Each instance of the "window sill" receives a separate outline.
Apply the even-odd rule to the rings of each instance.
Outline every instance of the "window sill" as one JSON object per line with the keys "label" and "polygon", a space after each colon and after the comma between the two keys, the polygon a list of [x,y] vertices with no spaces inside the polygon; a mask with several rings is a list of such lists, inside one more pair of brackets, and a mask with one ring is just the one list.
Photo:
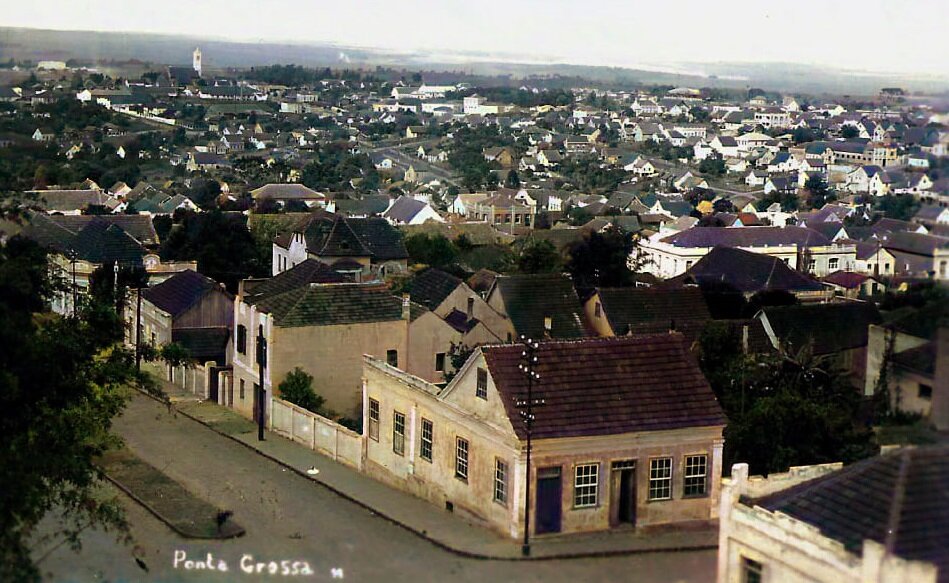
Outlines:
{"label": "window sill", "polygon": [[465,477],[460,476],[456,474],[454,477],[455,477],[455,479],[465,484],[466,486],[468,483],[468,479]]}
{"label": "window sill", "polygon": [[659,503],[672,501],[673,500],[672,496],[667,498],[649,499],[647,499],[647,504],[652,503]]}

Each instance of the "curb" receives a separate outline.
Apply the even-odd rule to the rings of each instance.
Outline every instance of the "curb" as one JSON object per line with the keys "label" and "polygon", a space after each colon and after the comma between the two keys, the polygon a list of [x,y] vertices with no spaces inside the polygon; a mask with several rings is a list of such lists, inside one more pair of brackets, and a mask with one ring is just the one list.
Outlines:
{"label": "curb", "polygon": [[[319,479],[308,474],[232,435],[219,430],[203,420],[182,410],[175,408],[175,412],[242,446],[314,483],[318,484],[335,494],[385,520],[412,533],[440,549],[461,557],[482,560],[509,561],[541,561],[575,559],[604,558],[619,556],[659,553],[679,553],[712,550],[718,549],[718,544],[710,545],[706,544],[687,546],[655,547],[555,554],[543,556],[503,556],[483,554],[454,547],[438,539],[431,537],[428,533],[396,519],[360,500]],[[144,395],[164,405],[168,405],[156,397],[144,391],[139,391]]]}
{"label": "curb", "polygon": [[124,485],[110,476],[102,469],[102,475],[111,483],[140,505],[147,510],[163,523],[182,537],[195,540],[225,540],[242,537],[247,532],[242,526],[240,532],[232,535],[222,536],[212,536],[196,535],[185,531],[173,523],[148,503],[134,493]]}

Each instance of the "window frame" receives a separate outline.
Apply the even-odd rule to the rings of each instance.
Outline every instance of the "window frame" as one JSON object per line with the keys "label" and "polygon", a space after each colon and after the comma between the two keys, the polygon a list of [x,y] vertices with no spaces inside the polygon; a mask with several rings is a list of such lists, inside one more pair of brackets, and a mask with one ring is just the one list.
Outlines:
{"label": "window frame", "polygon": [[239,383],[239,397],[242,402],[245,398],[245,380],[240,378]]}
{"label": "window frame", "polygon": [[394,410],[393,413],[392,444],[393,452],[400,456],[404,456],[405,452],[405,428],[406,418],[404,413]]}
{"label": "window frame", "polygon": [[478,367],[476,374],[476,389],[475,396],[480,399],[487,400],[487,380],[488,374],[485,368]]}
{"label": "window frame", "polygon": [[761,583],[764,581],[765,567],[764,563],[758,561],[746,556],[741,556],[741,566],[740,579],[741,583]]}
{"label": "window frame", "polygon": [[369,438],[375,441],[379,442],[379,435],[381,412],[381,406],[378,400],[370,398],[368,405],[368,434]]}
{"label": "window frame", "polygon": [[447,356],[445,352],[440,352],[435,354],[435,371],[438,372],[444,373],[446,368],[446,358]]}
{"label": "window frame", "polygon": [[[386,352],[386,364],[394,368],[398,368],[398,349],[388,349]],[[393,364],[393,360],[396,362]]]}
{"label": "window frame", "polygon": [[[683,464],[683,497],[695,498],[708,496],[709,490],[709,483],[708,476],[709,474],[708,453],[697,453],[684,455]],[[703,470],[702,474],[695,473],[694,470],[698,466],[694,464],[690,466],[690,460],[695,460],[700,458],[702,461],[701,466]],[[689,484],[690,479],[694,480],[701,479],[701,492],[695,491],[690,493],[689,489],[695,487],[695,483]],[[694,472],[690,474],[690,468]]]}
{"label": "window frame", "polygon": [[455,478],[467,483],[470,469],[470,442],[466,439],[456,435],[455,462]]}
{"label": "window frame", "polygon": [[508,488],[509,466],[507,462],[499,458],[495,458],[494,486],[492,498],[494,502],[506,507],[508,502]]}
{"label": "window frame", "polygon": [[[649,473],[649,478],[647,494],[647,500],[650,502],[656,502],[670,500],[673,498],[673,473],[674,459],[670,456],[659,456],[661,457],[650,458]],[[658,477],[654,476],[654,471],[665,469],[655,467],[655,463],[668,461],[668,476],[662,476]],[[654,495],[654,491],[658,491],[659,488],[668,489],[668,495],[661,497]],[[664,482],[667,486],[663,487],[654,488],[654,483]]]}
{"label": "window frame", "polygon": [[238,353],[243,355],[247,355],[247,329],[244,325],[240,324],[237,326],[236,337],[236,348]]}
{"label": "window frame", "polygon": [[[419,456],[421,459],[431,463],[433,461],[434,443],[434,425],[432,421],[425,418],[421,418],[420,427],[420,441]],[[427,429],[428,436],[426,440],[426,427]],[[427,457],[426,454],[426,448],[427,450]]]}
{"label": "window frame", "polygon": [[[587,462],[574,465],[574,477],[573,508],[578,509],[598,507],[599,501],[599,486],[600,462]],[[592,473],[585,473],[581,476],[581,470],[588,470],[592,468]],[[581,480],[586,480],[582,484]]]}

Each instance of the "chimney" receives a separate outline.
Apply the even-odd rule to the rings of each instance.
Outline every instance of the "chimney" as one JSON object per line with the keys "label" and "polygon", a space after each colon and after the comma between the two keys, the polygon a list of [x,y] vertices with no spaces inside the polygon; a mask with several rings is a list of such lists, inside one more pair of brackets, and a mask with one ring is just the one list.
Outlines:
{"label": "chimney", "polygon": [[410,294],[404,293],[402,296],[402,319],[406,320],[410,320],[411,307]]}
{"label": "chimney", "polygon": [[544,334],[545,338],[551,338],[552,322],[552,316],[544,316]]}
{"label": "chimney", "polygon": [[746,324],[742,326],[742,349],[743,353],[747,355],[749,351],[749,325]]}

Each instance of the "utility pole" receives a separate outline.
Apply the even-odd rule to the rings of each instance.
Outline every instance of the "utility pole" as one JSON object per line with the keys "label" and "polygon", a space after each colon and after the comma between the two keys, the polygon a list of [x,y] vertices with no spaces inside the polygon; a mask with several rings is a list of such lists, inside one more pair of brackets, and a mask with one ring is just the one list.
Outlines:
{"label": "utility pole", "polygon": [[523,347],[519,369],[527,378],[527,387],[526,398],[516,400],[515,405],[520,411],[521,416],[524,420],[527,436],[526,465],[525,518],[524,538],[522,546],[522,556],[530,556],[530,540],[531,480],[532,426],[534,420],[533,407],[537,405],[543,405],[545,401],[541,398],[536,400],[533,396],[533,384],[540,381],[540,375],[534,370],[538,362],[536,352],[539,347],[538,342],[521,335],[520,340]]}
{"label": "utility pole", "polygon": [[264,336],[263,325],[258,325],[257,348],[257,359],[259,375],[258,380],[257,401],[258,441],[264,441],[264,419],[266,408],[264,401],[265,394],[264,385],[264,374],[266,365],[267,355],[266,339]]}
{"label": "utility pole", "polygon": [[142,289],[140,284],[136,289],[137,294],[136,305],[136,320],[135,343],[135,352],[136,368],[137,372],[141,372],[141,289]]}

